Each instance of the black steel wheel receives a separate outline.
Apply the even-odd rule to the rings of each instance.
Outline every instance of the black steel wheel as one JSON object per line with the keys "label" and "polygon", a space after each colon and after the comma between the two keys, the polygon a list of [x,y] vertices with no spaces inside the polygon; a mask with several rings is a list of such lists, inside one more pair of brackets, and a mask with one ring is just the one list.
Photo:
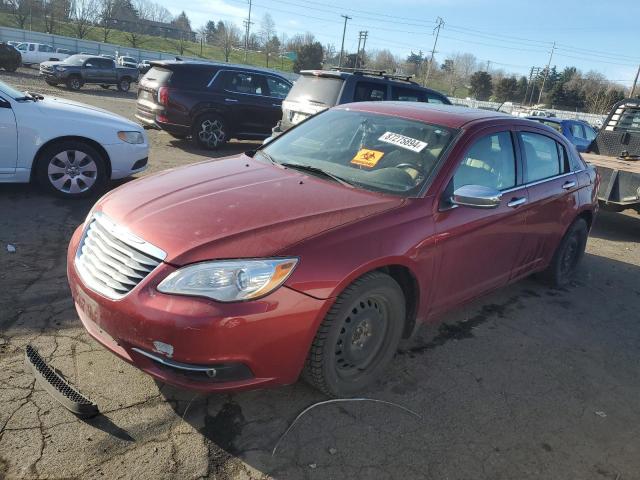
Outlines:
{"label": "black steel wheel", "polygon": [[554,287],[561,287],[569,283],[574,276],[577,267],[584,254],[588,237],[588,225],[584,218],[579,217],[570,226],[555,252],[550,264],[546,270],[542,272],[540,276],[545,282]]}
{"label": "black steel wheel", "polygon": [[371,386],[380,375],[393,357],[401,337],[405,320],[405,299],[402,290],[396,281],[385,273],[376,271],[366,274],[347,287],[338,298],[322,323],[312,343],[303,374],[304,379],[329,396],[340,397],[351,396]]}

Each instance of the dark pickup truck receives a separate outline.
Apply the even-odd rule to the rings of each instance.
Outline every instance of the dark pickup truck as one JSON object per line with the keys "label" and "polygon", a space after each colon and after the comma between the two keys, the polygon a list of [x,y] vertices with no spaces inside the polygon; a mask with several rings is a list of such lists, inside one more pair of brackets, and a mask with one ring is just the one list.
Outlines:
{"label": "dark pickup truck", "polygon": [[40,74],[49,85],[57,85],[63,83],[71,90],[78,90],[85,84],[98,84],[107,89],[112,85],[116,85],[119,91],[127,92],[130,88],[130,84],[138,80],[139,72],[137,68],[132,68],[117,66],[113,60],[103,57],[79,54],[73,55],[62,61],[49,61],[40,63]]}

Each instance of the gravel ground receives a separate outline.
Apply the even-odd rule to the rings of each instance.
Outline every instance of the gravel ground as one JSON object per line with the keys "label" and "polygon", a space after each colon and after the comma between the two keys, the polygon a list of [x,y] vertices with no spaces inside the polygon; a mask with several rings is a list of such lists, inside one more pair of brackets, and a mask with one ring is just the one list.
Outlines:
{"label": "gravel ground", "polygon": [[[326,479],[330,478],[403,479],[640,479],[640,416],[638,412],[640,335],[640,217],[634,213],[599,213],[577,280],[567,289],[552,290],[529,279],[500,290],[448,314],[441,324],[423,328],[413,344],[396,356],[384,379],[368,396],[402,404],[422,415],[421,421],[393,407],[362,402],[319,407],[306,415],[283,441],[275,457],[270,450],[293,418],[305,407],[325,398],[303,383],[277,389],[238,394],[205,396],[176,390],[158,383],[103,349],[84,332],[74,310],[65,277],[65,254],[69,236],[90,210],[91,200],[70,202],[54,199],[27,185],[0,185],[0,478],[107,478]],[[23,369],[23,350],[28,342],[99,406],[103,414],[91,420],[78,420],[44,392]],[[79,100],[133,118],[135,95],[87,87],[77,94],[44,85],[30,68],[12,74],[0,73],[0,79],[23,89]],[[151,131],[151,172],[198,161],[212,155],[162,133]],[[252,144],[230,144],[219,156],[245,150]],[[6,250],[9,243],[17,248],[13,254]]]}

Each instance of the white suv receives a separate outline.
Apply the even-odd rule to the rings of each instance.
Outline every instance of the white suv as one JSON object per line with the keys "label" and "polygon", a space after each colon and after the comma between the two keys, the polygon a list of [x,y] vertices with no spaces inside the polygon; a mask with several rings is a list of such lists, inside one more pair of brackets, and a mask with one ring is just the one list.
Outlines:
{"label": "white suv", "polygon": [[89,196],[102,190],[109,179],[120,179],[146,169],[149,149],[146,133],[138,124],[107,111],[65,99],[39,96],[18,91],[0,81],[0,183],[37,181],[46,189],[60,196],[69,198]]}

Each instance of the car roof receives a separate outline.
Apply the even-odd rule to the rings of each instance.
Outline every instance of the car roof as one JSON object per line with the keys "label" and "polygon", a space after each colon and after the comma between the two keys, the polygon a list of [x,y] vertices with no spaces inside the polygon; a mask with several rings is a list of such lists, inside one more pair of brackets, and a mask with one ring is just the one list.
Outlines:
{"label": "car roof", "polygon": [[245,65],[216,62],[212,62],[185,60],[151,60],[150,63],[153,66],[165,67],[171,70],[176,70],[186,68],[192,68],[205,70],[214,68],[219,69],[246,71],[275,75],[286,79],[286,73],[264,68]]}
{"label": "car roof", "polygon": [[549,122],[561,124],[562,122],[567,120],[551,117],[530,116],[526,116],[527,119],[536,121],[541,122],[546,121],[544,122]]}
{"label": "car roof", "polygon": [[492,119],[509,120],[523,120],[501,112],[469,108],[460,106],[419,102],[395,101],[374,101],[342,104],[333,108],[391,115],[424,122],[436,124],[451,128],[460,128],[464,125],[475,121]]}

